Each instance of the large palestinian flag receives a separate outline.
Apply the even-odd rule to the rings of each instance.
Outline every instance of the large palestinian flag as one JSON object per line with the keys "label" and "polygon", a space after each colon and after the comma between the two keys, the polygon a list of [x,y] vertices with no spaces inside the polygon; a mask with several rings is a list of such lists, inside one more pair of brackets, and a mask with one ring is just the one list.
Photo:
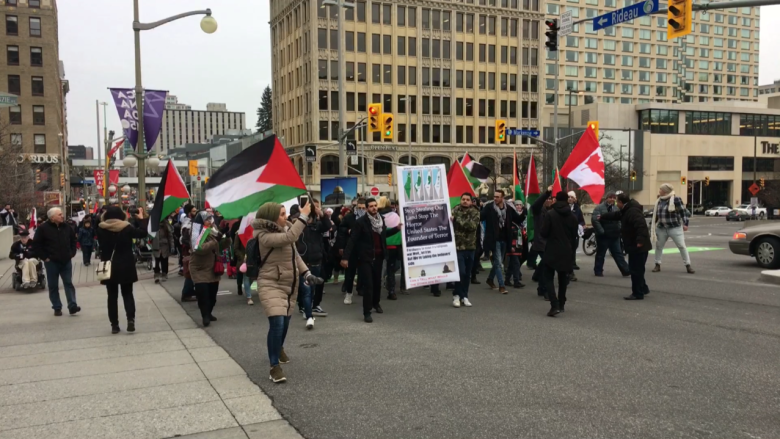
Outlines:
{"label": "large palestinian flag", "polygon": [[[540,198],[540,190],[534,158],[531,155],[526,180],[526,188],[525,190],[527,205],[526,211],[530,211],[530,206]],[[527,215],[527,224],[526,222],[527,236],[529,241],[533,240],[534,236],[534,228],[533,213]]]}
{"label": "large palestinian flag", "polygon": [[152,236],[156,236],[160,223],[191,197],[181,176],[173,164],[173,160],[169,160],[165,170],[163,173],[159,188],[155,198],[153,207],[150,213],[150,219],[148,225],[148,233]]}
{"label": "large palestinian flag", "polygon": [[460,198],[465,193],[470,193],[472,197],[476,197],[474,190],[463,171],[463,170],[459,162],[456,161],[450,168],[447,178],[447,180],[449,195],[448,193],[451,209],[460,204]]}
{"label": "large palestinian flag", "polygon": [[461,161],[461,165],[467,178],[471,183],[474,189],[478,188],[482,183],[486,183],[490,175],[491,170],[485,166],[471,159],[467,152]]}
{"label": "large palestinian flag", "polygon": [[225,163],[210,179],[206,188],[206,200],[212,208],[220,212],[226,220],[243,218],[250,212],[256,211],[261,205],[271,202],[283,203],[306,193],[306,188],[289,157],[275,135],[264,139],[246,149]]}

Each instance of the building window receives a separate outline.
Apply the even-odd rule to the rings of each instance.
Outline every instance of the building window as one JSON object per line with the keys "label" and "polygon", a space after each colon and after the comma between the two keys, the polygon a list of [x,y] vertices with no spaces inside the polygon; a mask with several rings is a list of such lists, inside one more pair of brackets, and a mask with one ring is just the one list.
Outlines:
{"label": "building window", "polygon": [[37,17],[32,17],[29,19],[30,29],[30,36],[40,37],[41,35],[41,19]]}
{"label": "building window", "polygon": [[46,153],[46,138],[45,134],[35,134],[34,137],[34,152],[37,153]]}
{"label": "building window", "polygon": [[674,110],[642,110],[640,114],[642,130],[651,132],[652,133],[661,133],[678,134],[678,128],[679,112]]}
{"label": "building window", "polygon": [[6,15],[6,35],[18,35],[18,17],[13,15]]}
{"label": "building window", "polygon": [[[775,163],[779,160],[774,158],[758,158],[756,162],[756,172],[775,172]],[[742,172],[754,172],[754,157],[743,157],[742,166]]]}
{"label": "building window", "polygon": [[19,65],[19,47],[17,46],[9,46],[11,45],[7,46],[7,64],[10,65]]}
{"label": "building window", "polygon": [[19,95],[21,94],[21,81],[19,75],[8,75],[8,92],[12,94]]}
{"label": "building window", "polygon": [[9,120],[10,124],[22,124],[22,115],[21,106],[18,106],[14,107],[10,107],[9,110]]}
{"label": "building window", "polygon": [[332,155],[326,155],[321,158],[321,167],[320,172],[324,175],[338,175],[339,173],[338,169],[339,165],[339,160],[338,156]]}
{"label": "building window", "polygon": [[762,115],[742,114],[740,117],[740,135],[749,136],[769,136],[773,137],[780,136],[780,117],[771,115]]}
{"label": "building window", "polygon": [[[40,0],[28,0],[28,6],[31,8],[40,8]],[[15,1],[14,2],[15,4]]]}
{"label": "building window", "polygon": [[374,175],[378,175],[391,174],[392,172],[392,167],[393,167],[391,162],[393,161],[391,157],[383,156],[379,156],[374,158]]}
{"label": "building window", "polygon": [[30,66],[43,66],[42,48],[38,47],[30,47]]}
{"label": "building window", "polygon": [[688,156],[688,171],[734,171],[734,157],[703,156]]}
{"label": "building window", "polygon": [[428,165],[445,164],[445,170],[449,172],[450,162],[450,158],[442,156],[430,156],[423,159],[423,165]]}
{"label": "building window", "polygon": [[31,83],[32,87],[32,95],[35,96],[43,96],[44,94],[44,86],[43,77],[40,77],[34,76],[30,79],[32,79]]}
{"label": "building window", "polygon": [[40,105],[34,105],[33,108],[33,124],[36,125],[45,125],[45,117],[44,106]]}
{"label": "building window", "polygon": [[731,113],[726,113],[688,111],[686,114],[686,134],[728,135],[731,135]]}

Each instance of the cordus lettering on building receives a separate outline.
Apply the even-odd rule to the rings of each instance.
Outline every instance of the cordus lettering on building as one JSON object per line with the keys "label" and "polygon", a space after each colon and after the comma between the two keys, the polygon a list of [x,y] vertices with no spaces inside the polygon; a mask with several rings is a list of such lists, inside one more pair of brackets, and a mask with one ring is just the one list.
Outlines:
{"label": "cordus lettering on building", "polygon": [[59,156],[52,154],[20,154],[17,159],[17,163],[23,163],[26,161],[36,164],[59,164]]}

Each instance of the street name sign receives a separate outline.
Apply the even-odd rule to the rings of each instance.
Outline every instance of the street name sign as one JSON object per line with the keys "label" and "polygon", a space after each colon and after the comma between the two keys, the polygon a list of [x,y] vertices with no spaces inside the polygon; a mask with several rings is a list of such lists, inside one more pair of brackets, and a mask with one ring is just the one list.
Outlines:
{"label": "street name sign", "polygon": [[571,34],[573,30],[573,11],[569,10],[561,14],[560,24],[558,33],[559,37],[563,37],[567,36]]}
{"label": "street name sign", "polygon": [[524,136],[537,137],[541,134],[538,130],[524,129],[507,129],[507,135],[520,136]]}
{"label": "street name sign", "polygon": [[626,22],[631,21],[637,18],[657,12],[659,9],[659,4],[660,0],[646,0],[603,15],[599,16],[593,18],[593,30],[595,31],[620,24]]}
{"label": "street name sign", "polygon": [[4,92],[0,92],[0,108],[5,107],[14,107],[18,105],[17,100],[18,96]]}

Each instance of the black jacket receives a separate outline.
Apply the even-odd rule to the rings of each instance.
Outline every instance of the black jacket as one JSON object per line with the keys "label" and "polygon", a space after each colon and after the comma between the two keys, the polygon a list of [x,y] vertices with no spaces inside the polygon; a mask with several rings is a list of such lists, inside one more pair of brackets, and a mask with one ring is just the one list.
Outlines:
{"label": "black jacket", "polygon": [[570,205],[570,209],[574,215],[577,220],[578,224],[584,226],[586,225],[585,219],[580,206],[579,203],[575,202],[574,204]]}
{"label": "black jacket", "polygon": [[13,243],[10,250],[9,258],[19,261],[25,259],[31,259],[35,257],[32,248],[33,244],[33,240],[28,240],[27,244],[22,243],[22,241],[20,240]]}
{"label": "black jacket", "polygon": [[387,256],[386,238],[400,232],[396,227],[388,231],[384,225],[384,219],[377,213],[382,220],[382,227],[383,231],[380,235],[381,255],[375,256],[373,229],[367,212],[364,216],[357,220],[351,232],[343,257],[352,263],[353,261],[370,262],[376,259],[383,259]]}
{"label": "black jacket", "polygon": [[[643,214],[643,208],[636,200],[632,199],[619,210],[601,215],[600,221],[621,221],[621,234],[626,252],[631,253],[649,252],[652,248],[649,230]],[[641,243],[641,248],[636,245]]]}
{"label": "black jacket", "polygon": [[536,232],[540,229],[544,216],[545,211],[544,204],[546,200],[552,196],[551,191],[546,191],[538,197],[536,201],[532,204],[530,209],[533,216],[534,228],[535,232],[534,232],[532,249],[538,252],[544,252],[546,245],[546,239]]}
{"label": "black jacket", "polygon": [[323,238],[322,234],[330,230],[332,224],[325,214],[320,218],[316,219],[312,222],[308,222],[306,227],[296,243],[296,247],[299,254],[307,266],[318,265],[322,263],[325,256],[325,252]]}
{"label": "black jacket", "polygon": [[351,231],[355,224],[357,220],[356,215],[352,212],[350,212],[345,215],[340,224],[338,228],[336,244],[336,248],[339,250],[344,250],[348,243],[350,236]]}
{"label": "black jacket", "polygon": [[47,220],[36,229],[33,244],[34,252],[38,259],[43,261],[47,260],[64,263],[69,261],[77,254],[76,240],[76,236],[71,226],[64,222],[57,224]]}
{"label": "black jacket", "polygon": [[116,220],[102,221],[97,233],[98,240],[101,250],[100,261],[112,261],[111,279],[100,283],[105,284],[128,284],[138,282],[135,257],[133,251],[133,239],[142,239],[147,237],[147,221],[140,221],[140,227],[137,228],[128,222],[118,220],[115,227],[109,223]]}
{"label": "black jacket", "polygon": [[494,250],[496,247],[496,242],[501,242],[508,243],[512,241],[511,224],[513,222],[522,223],[525,219],[525,213],[521,214],[516,211],[514,207],[508,202],[504,203],[506,211],[505,225],[503,231],[499,227],[499,216],[494,207],[494,202],[487,202],[482,208],[480,216],[481,221],[485,221],[485,227],[483,245],[483,249]]}
{"label": "black jacket", "polygon": [[576,242],[578,223],[576,218],[567,202],[563,201],[556,201],[543,217],[537,234],[546,240],[546,247],[542,258],[542,262],[560,272],[571,272],[573,269],[573,253],[576,249]]}

